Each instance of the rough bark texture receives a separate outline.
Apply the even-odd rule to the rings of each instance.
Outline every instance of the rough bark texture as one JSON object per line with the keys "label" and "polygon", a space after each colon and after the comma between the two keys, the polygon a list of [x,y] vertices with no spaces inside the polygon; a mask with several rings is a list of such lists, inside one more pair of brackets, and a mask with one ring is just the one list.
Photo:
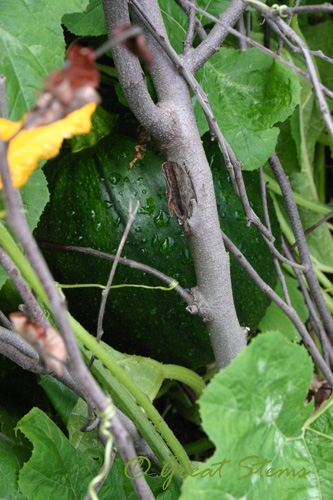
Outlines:
{"label": "rough bark texture", "polygon": [[[150,73],[158,98],[156,106],[149,96],[140,64],[123,46],[113,50],[113,56],[121,85],[131,108],[138,119],[152,134],[165,158],[180,165],[186,165],[197,199],[192,201],[192,214],[185,225],[185,233],[188,238],[195,266],[198,291],[210,312],[211,320],[207,325],[218,367],[225,367],[246,346],[246,336],[238,321],[233,300],[230,275],[229,256],[225,249],[221,234],[211,171],[205,154],[197,127],[188,86],[165,53],[149,33],[145,32],[146,39],[154,57],[154,61]],[[117,24],[129,21],[128,6],[125,0],[114,1],[103,0],[109,37]],[[141,0],[140,5],[149,17],[150,21],[168,44],[167,36],[157,0]]]}

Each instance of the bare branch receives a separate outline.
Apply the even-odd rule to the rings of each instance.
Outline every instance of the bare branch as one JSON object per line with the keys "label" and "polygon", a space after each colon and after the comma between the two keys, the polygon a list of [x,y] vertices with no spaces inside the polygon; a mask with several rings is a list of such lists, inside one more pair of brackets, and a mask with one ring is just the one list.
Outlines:
{"label": "bare branch", "polygon": [[2,324],[2,326],[10,330],[12,330],[12,325],[11,323],[4,313],[0,309],[0,324]]}
{"label": "bare branch", "polygon": [[[259,169],[260,184],[263,206],[265,221],[267,227],[271,232],[271,227],[269,214],[267,200],[266,184],[263,175],[263,170],[261,166]],[[273,262],[277,272],[278,277],[280,281],[284,296],[286,304],[291,307],[291,303],[288,290],[286,284],[285,278],[282,271],[277,257],[272,253]]]}
{"label": "bare branch", "polygon": [[280,186],[284,201],[288,214],[297,244],[302,264],[306,266],[304,273],[307,281],[314,301],[320,313],[326,329],[331,339],[333,340],[333,319],[323,297],[317,278],[314,272],[310,256],[301,222],[293,195],[289,180],[284,171],[275,152],[269,159],[269,163]]}
{"label": "bare branch", "polygon": [[[166,128],[170,127],[169,120],[163,111],[155,105],[148,91],[145,75],[142,69],[138,58],[129,52],[125,47],[120,45],[113,48],[113,56],[118,61],[117,70],[118,77],[128,102],[132,110],[137,118],[146,129],[153,133],[161,132],[161,128]],[[123,0],[115,2],[108,0],[103,0],[103,6],[107,25],[108,35],[111,40],[112,32],[119,24],[126,23],[130,23],[127,1]],[[153,66],[157,63],[154,59]]]}
{"label": "bare branch", "polygon": [[191,8],[190,6],[188,17],[188,26],[186,35],[185,39],[183,43],[183,54],[185,55],[192,46],[193,44],[195,25],[196,17],[196,13],[192,6]]}
{"label": "bare branch", "polygon": [[0,107],[1,117],[7,119],[8,119],[8,115],[7,98],[5,88],[6,78],[4,75],[0,75]]}
{"label": "bare branch", "polygon": [[[245,31],[245,25],[243,15],[241,15],[237,24],[238,28],[238,30],[241,34],[245,36],[246,32]],[[243,39],[245,38],[239,38],[239,49],[242,50],[247,50],[248,46],[247,42]]]}
{"label": "bare branch", "polygon": [[[324,223],[328,221],[332,218],[333,218],[333,212],[332,212],[326,216],[316,223],[309,228],[304,232],[305,237],[318,227]],[[294,252],[292,251],[297,247],[297,243],[295,242],[290,248],[290,252]]]}
{"label": "bare branch", "polygon": [[[297,269],[294,270],[295,275],[299,283],[300,287],[302,293],[309,312],[310,317],[310,321],[315,332],[320,342],[322,347],[323,355],[324,359],[328,366],[333,366],[333,347],[329,340],[320,320],[318,316],[317,312],[301,275]],[[293,256],[284,238],[282,245],[285,253],[290,260]]]}
{"label": "bare branch", "polygon": [[[45,242],[40,245],[46,248],[55,248],[61,251],[79,252],[108,260],[114,261],[116,257],[114,255],[103,252],[87,247],[81,247],[61,245]],[[123,258],[119,257],[119,263],[152,275],[169,285],[174,281],[174,278],[166,275],[158,270],[147,265],[127,258]],[[193,301],[193,296],[178,284],[174,289],[184,300],[188,305],[191,305]]]}
{"label": "bare branch", "polygon": [[[194,74],[209,60],[214,53],[218,52],[221,45],[229,33],[229,28],[235,25],[246,8],[246,4],[240,0],[232,0],[225,11],[219,16],[220,23],[216,24],[207,37],[198,47],[186,55],[186,63],[190,72]],[[197,8],[191,1],[186,3],[194,8]]]}
{"label": "bare branch", "polygon": [[[166,38],[165,27],[160,32],[160,11],[156,0],[152,1],[143,0],[139,3],[135,0],[130,0],[131,9],[138,20],[138,24],[143,25],[149,32],[147,38],[154,54],[158,55],[162,64],[159,71],[164,74],[162,84],[155,74],[154,86],[161,95],[165,95],[165,100],[161,103],[172,119],[172,129],[166,137],[157,136],[157,142],[162,152],[168,160],[186,169],[192,183],[194,198],[188,201],[187,210],[188,216],[184,222],[183,231],[189,242],[197,278],[197,297],[199,305],[203,307],[211,319],[207,325],[218,367],[226,366],[246,345],[244,330],[240,327],[233,301],[228,258],[221,235],[212,176],[200,138],[193,110],[189,88],[183,76],[182,70],[183,58],[177,55]],[[153,5],[159,12],[156,26],[151,12]],[[181,61],[177,69],[172,61],[176,60]],[[210,231],[204,230],[209,220]],[[188,72],[189,76],[195,81],[195,77]],[[220,269],[219,274],[213,270]],[[163,45],[163,51],[158,45]],[[147,16],[145,9],[150,12]]]}
{"label": "bare branch", "polygon": [[34,320],[38,322],[45,328],[49,327],[49,322],[48,322],[37,301],[30,290],[25,281],[22,275],[17,267],[10,258],[0,245],[0,261],[3,267],[15,286],[27,308],[31,316]]}
{"label": "bare branch", "polygon": [[[207,38],[207,34],[199,19],[195,18],[195,30],[200,39],[200,40],[204,40]],[[177,4],[180,6],[187,16],[189,16],[190,10],[190,9],[195,10],[195,9],[187,4],[185,0],[176,0]]]}
{"label": "bare branch", "polygon": [[225,234],[223,234],[223,239],[228,249],[240,263],[263,293],[273,301],[289,318],[293,323],[301,336],[304,344],[312,358],[324,375],[332,388],[333,386],[333,375],[329,368],[320,354],[314,342],[294,309],[286,304],[262,279],[243,255]]}
{"label": "bare branch", "polygon": [[[280,55],[283,45],[283,41],[280,37],[278,48],[276,53],[278,54],[276,55]],[[289,26],[292,19],[293,15],[289,15],[286,21],[286,22]],[[299,1],[300,0],[294,0],[293,6],[291,7],[296,7]]]}
{"label": "bare branch", "polygon": [[[139,207],[139,201],[132,213],[132,205],[130,201],[129,208],[129,214],[128,221],[119,245],[117,251],[115,258],[113,262],[108,280],[105,288],[102,292],[102,298],[98,315],[97,330],[96,341],[100,342],[103,335],[103,321],[107,299],[112,285],[113,280],[120,257],[122,251],[125,244],[131,227],[135,219],[137,211]],[[88,366],[90,370],[96,356],[92,356]]]}

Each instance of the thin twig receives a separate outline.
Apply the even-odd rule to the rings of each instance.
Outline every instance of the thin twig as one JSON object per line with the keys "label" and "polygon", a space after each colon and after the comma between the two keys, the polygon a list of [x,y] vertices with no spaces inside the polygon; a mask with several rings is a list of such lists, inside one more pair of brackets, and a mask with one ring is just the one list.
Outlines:
{"label": "thin twig", "polygon": [[[319,221],[313,225],[304,232],[305,237],[306,236],[321,225],[326,222],[332,218],[333,218],[333,213],[330,213]],[[294,252],[292,251],[297,247],[297,243],[295,242],[290,248],[290,252]]]}
{"label": "thin twig", "polygon": [[98,343],[101,339],[103,334],[103,320],[105,309],[106,303],[117,267],[123,248],[125,244],[131,227],[135,219],[139,207],[139,203],[138,201],[135,208],[132,212],[132,205],[130,201],[129,206],[129,212],[128,221],[119,245],[117,251],[106,286],[106,287],[102,292],[102,299],[101,303],[98,318],[97,335],[97,339]]}
{"label": "thin twig", "polygon": [[0,310],[0,324],[2,324],[2,326],[10,330],[14,329],[12,327],[12,326],[11,322],[9,320],[3,312],[3,311]]}
{"label": "thin twig", "polygon": [[104,55],[106,51],[111,49],[117,46],[127,39],[135,37],[142,34],[142,29],[137,26],[132,26],[127,29],[115,37],[113,37],[99,47],[94,51],[94,55],[95,59],[97,59]]}
{"label": "thin twig", "polygon": [[[130,200],[129,205],[129,212],[128,221],[119,245],[117,251],[115,258],[112,265],[110,274],[105,288],[102,292],[102,297],[98,316],[97,331],[96,339],[99,343],[103,335],[103,321],[107,299],[110,291],[113,280],[120,257],[122,251],[127,239],[130,229],[135,219],[139,207],[139,203],[138,201],[135,208],[132,212],[132,204]],[[95,358],[93,355],[89,364],[89,368],[90,370]]]}
{"label": "thin twig", "polygon": [[[328,366],[333,366],[333,348],[330,342],[319,318],[317,312],[301,275],[297,269],[294,269],[294,272],[297,279],[306,304],[309,312],[311,324],[320,342],[322,347],[323,355],[324,359]],[[282,246],[285,253],[290,259],[294,258],[284,238],[283,239]]]}
{"label": "thin twig", "polygon": [[7,119],[8,119],[8,113],[7,98],[5,88],[6,78],[4,75],[0,75],[0,107],[1,117]]}
{"label": "thin twig", "polygon": [[[251,12],[252,11],[248,10],[245,12],[246,16],[246,32],[245,34],[248,39],[250,37],[251,27]],[[243,39],[247,45],[247,49],[249,45],[249,43],[245,40],[247,39]]]}
{"label": "thin twig", "polygon": [[[200,39],[201,40],[205,40],[208,36],[206,32],[199,19],[195,17],[195,30]],[[189,14],[191,7],[184,1],[186,0],[176,0],[176,3],[180,6],[187,16],[189,16]]]}
{"label": "thin twig", "polygon": [[[117,256],[103,252],[87,247],[68,246],[64,245],[55,244],[46,242],[42,242],[40,246],[47,248],[54,248],[63,251],[77,252],[86,254],[101,258],[108,260],[114,261]],[[166,275],[158,270],[147,265],[127,258],[119,257],[119,263],[127,266],[131,268],[136,269],[156,277],[157,278],[169,285],[174,281],[174,278]],[[193,302],[193,296],[178,284],[174,289],[184,300],[190,306]]]}
{"label": "thin twig", "polygon": [[42,325],[45,329],[50,325],[46,318],[37,301],[27,285],[20,271],[7,254],[4,249],[0,245],[0,262],[11,280],[16,288],[27,308],[29,313],[34,321],[36,321]]}
{"label": "thin twig", "polygon": [[292,192],[290,182],[284,171],[275,152],[269,159],[269,163],[279,184],[291,224],[298,248],[302,264],[306,266],[304,273],[307,281],[314,301],[319,311],[327,331],[331,339],[333,340],[333,319],[323,297],[322,292],[313,268],[311,259],[307,245],[300,218]]}
{"label": "thin twig", "polygon": [[196,13],[192,6],[191,8],[190,6],[188,17],[188,24],[187,31],[185,39],[183,43],[183,54],[185,55],[192,46],[193,44],[194,36]]}
{"label": "thin twig", "polygon": [[312,358],[324,375],[332,388],[333,386],[333,375],[329,367],[325,362],[318,350],[314,342],[294,309],[286,304],[262,279],[244,256],[223,232],[223,239],[226,246],[232,254],[239,262],[263,293],[273,301],[289,318],[293,323],[301,336],[304,344]]}
{"label": "thin twig", "polygon": [[[296,53],[302,53],[302,50],[298,47],[291,43],[281,30],[278,27],[275,22],[267,18],[266,21],[269,25],[277,34],[280,40],[280,42],[285,43],[291,52]],[[313,56],[319,57],[324,60],[330,63],[333,63],[333,59],[327,56],[320,50],[308,50],[309,54]],[[276,54],[279,54],[278,50]]]}
{"label": "thin twig", "polygon": [[[267,227],[271,232],[271,227],[269,213],[268,208],[267,197],[266,184],[263,175],[263,170],[261,166],[259,169],[259,174],[261,191],[263,206],[264,215],[265,221]],[[291,307],[291,303],[286,283],[285,278],[282,271],[277,257],[272,253],[273,260],[277,273],[278,277],[280,281],[285,301]]]}
{"label": "thin twig", "polygon": [[[278,48],[276,53],[278,54],[276,55],[280,55],[280,54],[282,50],[283,45],[283,41],[280,37]],[[294,14],[289,14],[287,19],[286,22],[288,25],[289,26],[291,22],[293,15]],[[293,6],[291,7],[295,8],[297,5],[299,1],[300,0],[294,0]]]}
{"label": "thin twig", "polygon": [[[243,14],[239,19],[237,25],[239,33],[240,33],[245,36],[245,26]],[[239,37],[239,49],[242,50],[247,50],[248,46],[248,45],[245,39],[241,37],[240,39]]]}

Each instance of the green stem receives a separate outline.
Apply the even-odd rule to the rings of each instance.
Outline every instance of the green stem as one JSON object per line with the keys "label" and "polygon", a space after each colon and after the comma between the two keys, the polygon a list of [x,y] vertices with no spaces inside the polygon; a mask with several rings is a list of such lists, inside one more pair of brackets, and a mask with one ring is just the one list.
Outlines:
{"label": "green stem", "polygon": [[185,383],[188,386],[193,390],[197,400],[201,395],[205,388],[205,384],[202,378],[197,374],[191,370],[187,368],[178,365],[166,364],[167,365],[162,365],[164,378],[174,380]]}
{"label": "green stem", "polygon": [[189,475],[191,471],[191,467],[189,459],[184,449],[179,442],[146,395],[142,392],[130,378],[125,371],[117,362],[113,360],[100,344],[69,314],[69,320],[72,328],[77,338],[109,369],[110,373],[120,381],[130,393],[146,413],[156,427],[171,449],[181,465]]}
{"label": "green stem", "polygon": [[199,440],[188,444],[184,446],[186,451],[189,456],[206,451],[215,447],[214,443],[207,438],[203,438]]}
{"label": "green stem", "polygon": [[[308,208],[317,213],[325,215],[332,213],[332,209],[323,204],[319,202],[312,201],[308,199],[303,197],[297,193],[293,191],[293,196],[296,203],[300,206]],[[264,172],[264,177],[265,181],[269,183],[268,187],[271,191],[280,196],[282,195],[280,188],[277,182],[271,177]]]}
{"label": "green stem", "polygon": [[[177,458],[188,475],[191,471],[191,467],[189,459],[184,449],[176,438],[171,430],[163,420],[149,399],[136,385],[129,377],[121,366],[109,356],[101,345],[69,314],[69,320],[75,335],[110,371],[125,387],[145,411]],[[0,224],[0,244],[5,250],[20,270],[25,279],[32,287],[43,302],[50,310],[50,305],[44,290],[39,280],[34,271],[3,224]]]}

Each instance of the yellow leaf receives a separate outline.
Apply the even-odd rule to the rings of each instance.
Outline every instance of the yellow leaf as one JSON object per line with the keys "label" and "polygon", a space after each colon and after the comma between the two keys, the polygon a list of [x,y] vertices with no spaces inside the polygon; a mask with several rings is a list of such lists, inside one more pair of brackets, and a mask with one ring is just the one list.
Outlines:
{"label": "yellow leaf", "polygon": [[[96,108],[96,103],[90,103],[71,113],[64,119],[54,122],[49,125],[39,127],[35,129],[22,130],[9,142],[8,153],[8,162],[13,184],[15,188],[20,188],[27,180],[29,176],[37,166],[39,160],[46,159],[50,159],[58,155],[64,139],[69,138],[75,135],[88,133],[91,128],[91,116]],[[24,121],[13,122],[0,118],[0,136],[4,141],[8,141],[14,134],[18,132]],[[2,183],[0,179],[0,190],[2,187]]]}

